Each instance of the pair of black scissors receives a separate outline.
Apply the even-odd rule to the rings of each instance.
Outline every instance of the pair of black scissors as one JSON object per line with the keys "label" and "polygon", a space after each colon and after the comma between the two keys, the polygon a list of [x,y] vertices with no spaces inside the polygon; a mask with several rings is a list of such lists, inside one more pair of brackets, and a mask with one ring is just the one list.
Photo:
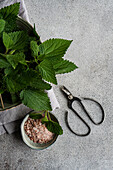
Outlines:
{"label": "pair of black scissors", "polygon": [[85,121],[77,112],[72,106],[73,102],[76,101],[78,102],[83,110],[86,114],[89,119],[90,119],[92,123],[96,125],[100,125],[104,120],[105,117],[104,110],[100,103],[93,99],[89,98],[83,98],[83,100],[89,100],[95,102],[99,107],[102,113],[102,117],[100,121],[96,123],[91,117],[83,104],[81,99],[77,97],[74,97],[70,92],[65,86],[62,86],[61,89],[64,93],[66,96],[68,100],[68,106],[78,117],[87,127],[88,129],[87,133],[83,134],[79,134],[73,131],[69,124],[68,119],[68,112],[66,112],[66,122],[67,126],[71,132],[78,136],[83,136],[81,137],[89,135],[91,131],[91,129],[87,123]]}

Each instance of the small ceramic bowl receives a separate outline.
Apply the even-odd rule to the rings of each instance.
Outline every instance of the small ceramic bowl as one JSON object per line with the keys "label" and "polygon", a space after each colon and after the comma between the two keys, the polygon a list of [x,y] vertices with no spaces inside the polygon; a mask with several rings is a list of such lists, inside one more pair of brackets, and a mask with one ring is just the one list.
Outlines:
{"label": "small ceramic bowl", "polygon": [[[55,134],[52,140],[47,143],[39,144],[41,143],[35,143],[31,140],[29,138],[26,133],[24,129],[24,125],[27,120],[29,116],[29,114],[27,114],[23,120],[21,124],[21,133],[23,141],[31,148],[33,149],[40,150],[44,149],[48,147],[53,144],[56,140],[58,136],[59,135]],[[50,112],[51,119],[55,121],[56,122],[58,122],[57,118],[51,113]]]}

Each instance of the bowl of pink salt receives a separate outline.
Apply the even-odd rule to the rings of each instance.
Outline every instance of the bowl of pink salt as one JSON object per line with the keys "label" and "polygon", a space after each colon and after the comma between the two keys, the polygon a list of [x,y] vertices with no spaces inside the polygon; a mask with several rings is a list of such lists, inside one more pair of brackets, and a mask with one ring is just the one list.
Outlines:
{"label": "bowl of pink salt", "polygon": [[[56,140],[58,136],[58,135],[51,132],[46,128],[45,124],[42,124],[41,119],[33,119],[29,117],[29,113],[28,115],[26,115],[21,124],[21,133],[23,141],[31,148],[34,149],[41,150],[46,148],[53,144]],[[51,119],[56,122],[58,122],[57,118],[51,113],[50,112]]]}

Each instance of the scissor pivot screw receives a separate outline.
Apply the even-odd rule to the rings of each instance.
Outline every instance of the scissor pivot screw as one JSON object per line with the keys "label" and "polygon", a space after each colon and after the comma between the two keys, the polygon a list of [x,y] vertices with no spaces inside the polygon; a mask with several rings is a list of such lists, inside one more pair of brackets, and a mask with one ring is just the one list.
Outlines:
{"label": "scissor pivot screw", "polygon": [[73,99],[73,95],[71,93],[68,97],[68,99],[72,100]]}

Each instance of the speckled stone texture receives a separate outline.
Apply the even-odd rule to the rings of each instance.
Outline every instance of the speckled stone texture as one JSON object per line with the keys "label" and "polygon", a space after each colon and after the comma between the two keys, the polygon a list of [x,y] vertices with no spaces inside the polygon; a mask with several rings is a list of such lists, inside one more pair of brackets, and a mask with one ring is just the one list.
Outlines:
{"label": "speckled stone texture", "polygon": [[[85,116],[85,120],[90,124],[92,130],[90,135],[87,137],[78,137],[70,133],[65,124],[65,110],[68,110],[66,100],[59,89],[59,86],[54,86],[55,93],[60,104],[61,109],[55,111],[54,113],[63,127],[64,132],[63,136],[59,136],[56,142],[52,146],[45,150],[39,151],[32,150],[25,145],[22,140],[19,131],[11,135],[7,135],[7,134],[0,136],[0,170],[113,170],[113,1],[111,0],[39,0],[25,0],[31,24],[36,23],[36,27],[42,41],[54,37],[69,39],[72,39],[73,41],[65,57],[67,59],[76,63],[79,68],[71,73],[57,76],[59,85],[65,85],[74,95],[79,96],[92,97],[101,103],[104,108],[106,114],[106,118],[103,124],[99,126],[93,125]],[[77,118],[70,112],[70,116],[69,120],[74,129],[76,129]],[[101,114],[96,110],[94,114],[95,119]],[[85,127],[77,130],[86,131]],[[72,119],[71,115],[74,116]]]}

